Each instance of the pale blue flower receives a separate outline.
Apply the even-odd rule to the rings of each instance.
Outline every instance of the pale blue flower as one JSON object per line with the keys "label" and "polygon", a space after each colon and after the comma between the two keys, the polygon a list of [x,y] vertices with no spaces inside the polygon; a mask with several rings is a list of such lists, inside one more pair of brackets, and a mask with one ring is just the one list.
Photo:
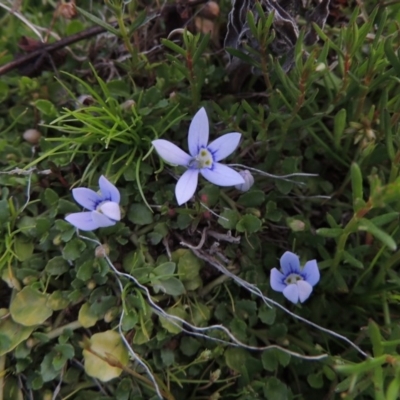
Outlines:
{"label": "pale blue flower", "polygon": [[114,225],[121,217],[119,202],[120,202],[120,194],[117,188],[102,175],[99,180],[100,194],[90,189],[81,187],[73,189],[72,192],[75,201],[83,207],[90,211],[69,214],[65,219],[67,221],[80,230],[89,231],[102,227],[106,227]]}
{"label": "pale blue flower", "polygon": [[275,268],[272,269],[270,275],[270,283],[273,290],[280,292],[290,301],[294,303],[303,302],[309,297],[313,289],[320,279],[320,274],[316,260],[312,260],[307,262],[301,270],[299,257],[292,252],[286,251],[282,256],[280,260],[281,270],[282,272]]}
{"label": "pale blue flower", "polygon": [[188,138],[189,155],[174,144],[164,139],[158,139],[151,142],[162,159],[171,164],[183,166],[187,169],[180,178],[177,183],[175,191],[178,204],[180,205],[188,201],[194,194],[198,184],[198,177],[199,173],[206,179],[212,183],[219,186],[232,186],[244,183],[244,179],[238,172],[227,166],[218,162],[230,155],[237,147],[241,138],[241,134],[236,132],[226,134],[208,144],[209,136],[209,124],[207,115],[205,109],[201,108],[196,114],[190,124]]}

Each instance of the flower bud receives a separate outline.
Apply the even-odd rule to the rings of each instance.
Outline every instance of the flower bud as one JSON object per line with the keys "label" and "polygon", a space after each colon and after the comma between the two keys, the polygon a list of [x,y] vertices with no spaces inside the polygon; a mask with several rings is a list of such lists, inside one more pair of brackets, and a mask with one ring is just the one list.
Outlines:
{"label": "flower bud", "polygon": [[23,284],[26,286],[31,284],[32,283],[37,281],[39,279],[35,276],[29,275],[31,276],[27,276],[22,279]]}
{"label": "flower bud", "polygon": [[240,171],[239,173],[243,178],[245,182],[243,184],[235,185],[235,188],[243,192],[245,192],[247,191],[253,186],[254,182],[254,178],[248,170],[242,170],[244,171]]}
{"label": "flower bud", "polygon": [[23,134],[23,139],[28,142],[35,145],[36,144],[38,143],[41,137],[41,133],[38,130],[34,129],[27,129]]}
{"label": "flower bud", "polygon": [[59,5],[58,10],[58,14],[66,19],[71,19],[76,17],[77,15],[77,11],[75,3],[75,1],[72,1],[68,2],[63,2]]}
{"label": "flower bud", "polygon": [[110,323],[112,321],[118,316],[119,312],[119,308],[115,306],[116,307],[112,307],[105,313],[104,318],[103,318],[106,323]]}
{"label": "flower bud", "polygon": [[127,100],[121,104],[120,105],[121,109],[123,109],[125,111],[130,111],[136,104],[135,100],[129,99]]}
{"label": "flower bud", "polygon": [[62,242],[61,235],[58,235],[54,237],[53,242],[54,245],[57,246],[61,245]]}
{"label": "flower bud", "polygon": [[97,286],[95,281],[94,280],[90,280],[86,285],[87,289],[92,290]]}
{"label": "flower bud", "polygon": [[83,94],[85,95],[80,95],[76,100],[76,108],[80,108],[94,104],[95,100],[94,99],[91,95],[87,95]]}
{"label": "flower bud", "polygon": [[99,246],[96,247],[95,252],[95,257],[98,258],[104,258],[109,255],[110,249],[108,245],[106,244]]}
{"label": "flower bud", "polygon": [[216,370],[210,374],[210,381],[213,382],[217,381],[219,378],[221,374],[221,370],[219,369]]}
{"label": "flower bud", "polygon": [[291,229],[292,231],[297,232],[304,231],[305,227],[305,223],[302,221],[297,219],[293,219],[289,221],[288,220],[288,225]]}
{"label": "flower bud", "polygon": [[202,360],[206,361],[210,359],[212,352],[209,350],[207,349],[203,351],[198,358],[201,360]]}
{"label": "flower bud", "polygon": [[220,8],[217,2],[213,1],[208,1],[208,2],[204,4],[204,5],[199,13],[202,17],[212,20],[218,17],[220,13]]}

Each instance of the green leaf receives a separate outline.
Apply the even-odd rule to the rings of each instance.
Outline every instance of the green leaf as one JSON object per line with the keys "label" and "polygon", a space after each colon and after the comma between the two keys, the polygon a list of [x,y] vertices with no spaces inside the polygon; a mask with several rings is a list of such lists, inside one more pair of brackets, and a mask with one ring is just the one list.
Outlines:
{"label": "green leaf", "polygon": [[[123,370],[116,365],[127,366],[129,359],[129,353],[120,336],[117,332],[109,330],[108,331],[97,333],[92,336],[87,344],[88,348],[83,350],[84,364],[85,372],[90,376],[98,379],[103,382],[106,382],[112,379],[120,376]],[[102,358],[98,358],[99,354]],[[107,358],[110,362],[106,362]]]}
{"label": "green leaf", "polygon": [[340,142],[346,125],[346,121],[347,115],[346,109],[342,109],[337,112],[337,113],[334,118],[334,140],[336,148],[340,149]]}
{"label": "green leaf", "polygon": [[43,380],[43,382],[49,382],[56,378],[59,374],[60,372],[59,370],[54,368],[53,363],[54,352],[50,352],[45,355],[40,365],[40,371],[41,377]]}
{"label": "green leaf", "polygon": [[182,282],[178,279],[174,277],[173,277],[163,280],[154,280],[153,283],[153,287],[156,292],[161,291],[172,296],[178,296],[184,294],[186,290]]}
{"label": "green leaf", "polygon": [[282,383],[281,381],[274,377],[268,377],[266,383],[264,390],[264,395],[266,399],[267,400],[287,400],[288,398],[288,390],[287,386]]}
{"label": "green leaf", "polygon": [[259,318],[264,324],[271,325],[275,322],[276,314],[276,309],[274,308],[269,308],[264,305],[259,308],[259,312],[258,314]]}
{"label": "green leaf", "polygon": [[0,223],[1,225],[7,222],[10,217],[10,212],[8,202],[6,199],[2,199],[4,200],[0,200]]}
{"label": "green leaf", "polygon": [[59,198],[58,194],[53,190],[49,188],[46,188],[43,195],[43,202],[46,207],[50,208],[54,207],[58,204]]}
{"label": "green leaf", "polygon": [[166,348],[163,349],[162,348],[160,354],[162,362],[165,367],[168,367],[174,364],[175,360],[174,351],[170,349]]}
{"label": "green leaf", "polygon": [[68,306],[70,302],[67,296],[66,292],[63,292],[59,290],[55,290],[49,297],[47,302],[47,306],[53,310],[53,311],[62,310],[66,309]]}
{"label": "green leaf", "polygon": [[19,261],[24,261],[28,260],[32,256],[34,249],[34,244],[26,238],[20,235],[15,238],[14,246],[14,250],[17,257]]}
{"label": "green leaf", "polygon": [[359,200],[363,200],[363,182],[361,170],[359,166],[354,161],[351,165],[351,171],[350,169],[351,177],[352,188],[353,204],[354,212],[360,211],[358,210],[362,207],[360,207],[358,202]]}
{"label": "green leaf", "polygon": [[225,209],[220,215],[218,222],[223,228],[230,230],[235,228],[240,217],[239,213],[236,211],[228,209]]}
{"label": "green leaf", "polygon": [[76,238],[74,238],[66,244],[62,252],[64,260],[65,259],[69,261],[73,261],[79,258],[82,254],[86,247],[86,243],[81,240]]}
{"label": "green leaf", "polygon": [[364,269],[364,267],[363,263],[358,260],[354,257],[348,252],[347,251],[343,251],[343,259],[349,263],[351,265],[357,268]]}
{"label": "green leaf", "polygon": [[34,102],[37,109],[42,113],[48,116],[55,116],[57,113],[57,111],[55,107],[50,101],[43,99],[39,99]]}
{"label": "green leaf", "polygon": [[240,219],[236,226],[236,230],[239,232],[245,232],[248,234],[254,233],[260,230],[262,223],[260,219],[255,216],[250,214],[247,214],[241,218]]}
{"label": "green leaf", "polygon": [[198,44],[197,48],[194,53],[193,58],[193,64],[196,65],[197,65],[200,58],[203,54],[209,42],[210,38],[210,34],[208,33],[201,37],[200,43]]}
{"label": "green leaf", "polygon": [[270,220],[274,222],[278,222],[281,220],[282,216],[282,211],[277,208],[277,206],[276,202],[272,201],[268,201],[266,208],[266,212],[265,217]]}
{"label": "green leaf", "polygon": [[153,273],[159,277],[160,278],[164,277],[168,277],[171,275],[173,275],[176,268],[176,264],[173,262],[166,262],[154,268]]}
{"label": "green leaf", "polygon": [[265,350],[262,354],[262,358],[261,356],[263,366],[267,371],[272,372],[276,371],[278,368],[278,362],[277,353],[276,355],[277,350],[275,349],[268,349],[270,350]]}
{"label": "green leaf", "polygon": [[370,221],[366,219],[361,219],[358,224],[358,229],[367,231],[372,234],[375,238],[379,240],[390,249],[393,251],[397,250],[397,245],[394,239],[388,234],[379,228]]}
{"label": "green leaf", "polygon": [[321,389],[323,386],[323,378],[322,373],[318,372],[319,373],[314,373],[307,376],[307,381],[311,387],[317,389]]}
{"label": "green leaf", "polygon": [[9,93],[9,89],[8,85],[4,82],[0,82],[0,102],[2,102],[7,98]]}
{"label": "green leaf", "polygon": [[177,249],[172,255],[173,259],[177,259],[178,267],[178,275],[182,281],[191,281],[195,279],[199,276],[199,272],[203,265],[203,261],[199,260],[190,250],[184,249]]}
{"label": "green leaf", "polygon": [[58,344],[54,346],[53,351],[55,354],[52,360],[52,364],[55,369],[59,370],[64,366],[66,362],[74,357],[75,353],[73,346],[69,344]]}
{"label": "green leaf", "polygon": [[161,39],[161,43],[166,47],[185,57],[186,57],[186,50],[173,42],[167,39]]}
{"label": "green leaf", "polygon": [[115,392],[115,400],[127,400],[134,399],[131,395],[132,388],[132,384],[131,379],[127,378],[123,378],[118,382],[118,386]]}
{"label": "green leaf", "polygon": [[225,50],[231,55],[238,58],[243,61],[247,64],[254,66],[258,69],[259,65],[254,58],[247,54],[241,51],[234,48],[226,47]]}
{"label": "green leaf", "polygon": [[399,213],[397,212],[391,212],[384,214],[370,219],[370,222],[377,226],[380,226],[385,225],[399,218]]}
{"label": "green leaf", "polygon": [[71,268],[67,262],[64,258],[60,256],[56,256],[47,262],[45,269],[45,270],[48,274],[53,276],[57,276],[61,275],[66,272]]}
{"label": "green leaf", "polygon": [[3,316],[0,320],[0,357],[7,353],[11,351],[30,336],[34,328],[32,327],[26,327],[13,321],[10,317],[7,318]]}
{"label": "green leaf", "polygon": [[129,220],[133,223],[137,225],[147,225],[152,223],[153,221],[153,215],[149,209],[144,205],[143,204],[135,203],[136,204],[132,204],[127,215]]}
{"label": "green leaf", "polygon": [[400,76],[400,59],[398,55],[394,52],[393,47],[394,49],[393,41],[393,37],[389,36],[385,41],[384,46],[385,53],[390,63],[395,70],[397,75]]}
{"label": "green leaf", "polygon": [[316,233],[321,236],[331,238],[336,238],[340,236],[343,232],[344,230],[341,228],[320,228],[316,230]]}
{"label": "green leaf", "polygon": [[[172,334],[177,334],[181,332],[181,328],[182,323],[178,321],[171,319],[169,319],[165,317],[159,316],[159,319],[162,327]],[[176,307],[172,307],[167,309],[166,312],[167,313],[171,315],[176,316],[184,320],[187,320],[188,316],[182,306],[178,306]]]}
{"label": "green leaf", "polygon": [[10,312],[14,321],[24,326],[32,326],[41,324],[51,316],[53,312],[47,305],[48,296],[44,294],[40,293],[29,286],[27,286],[20,291],[14,298],[10,307]]}
{"label": "green leaf", "polygon": [[198,340],[192,337],[188,336],[184,336],[181,340],[180,345],[180,349],[183,354],[189,357],[191,357],[195,355],[198,351],[200,349],[201,345]]}
{"label": "green leaf", "polygon": [[379,327],[374,321],[370,319],[368,325],[368,330],[369,336],[371,340],[373,348],[373,353],[374,357],[378,357],[384,354],[384,349],[382,345],[382,338]]}
{"label": "green leaf", "polygon": [[249,356],[248,352],[245,349],[241,348],[229,348],[224,352],[225,361],[228,367],[233,370],[240,373],[244,373],[245,371],[245,364],[246,360]]}
{"label": "green leaf", "polygon": [[76,7],[80,14],[84,16],[88,19],[95,24],[100,26],[112,33],[118,37],[120,36],[120,32],[112,26],[108,24],[101,19],[79,7]]}
{"label": "green leaf", "polygon": [[88,328],[94,326],[99,318],[97,314],[92,311],[89,303],[84,303],[81,307],[79,311],[78,318],[78,320],[84,328]]}
{"label": "green leaf", "polygon": [[193,325],[201,327],[207,326],[209,321],[211,317],[211,312],[210,308],[206,305],[202,303],[197,303],[193,306],[191,314],[192,320]]}
{"label": "green leaf", "polygon": [[92,260],[89,260],[80,265],[77,271],[76,277],[81,280],[85,282],[91,279],[93,276],[95,269]]}

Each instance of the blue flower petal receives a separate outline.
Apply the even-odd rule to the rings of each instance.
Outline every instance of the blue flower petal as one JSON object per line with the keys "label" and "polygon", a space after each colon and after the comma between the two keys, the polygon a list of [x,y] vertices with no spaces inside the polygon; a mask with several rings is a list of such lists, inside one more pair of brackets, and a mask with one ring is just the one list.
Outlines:
{"label": "blue flower petal", "polygon": [[180,205],[188,201],[194,194],[196,190],[198,182],[198,175],[199,171],[196,169],[188,169],[180,178],[177,183],[175,190],[175,194],[177,199],[178,204]]}
{"label": "blue flower petal", "polygon": [[299,257],[295,254],[289,251],[287,251],[281,256],[280,261],[281,269],[284,275],[287,276],[291,273],[295,273],[300,274],[300,264]]}
{"label": "blue flower petal", "polygon": [[96,229],[99,227],[97,223],[92,219],[92,212],[88,211],[90,212],[82,212],[69,214],[69,215],[65,217],[65,220],[77,228],[84,231],[91,231]]}
{"label": "blue flower petal", "polygon": [[286,287],[283,291],[283,295],[290,301],[295,304],[297,304],[299,300],[299,289],[297,284],[291,284],[287,286]]}
{"label": "blue flower petal", "polygon": [[302,304],[305,300],[307,300],[311,293],[313,289],[311,285],[307,282],[303,280],[301,280],[297,282],[298,292],[299,300]]}
{"label": "blue flower petal", "polygon": [[231,154],[237,147],[239,143],[241,138],[241,133],[229,133],[222,136],[210,143],[207,147],[214,157],[214,161],[219,161],[225,158]]}
{"label": "blue flower petal", "polygon": [[162,139],[153,140],[152,143],[160,157],[170,164],[176,165],[187,166],[192,159],[193,158],[174,144],[166,140]]}
{"label": "blue flower petal", "polygon": [[115,221],[119,221],[121,218],[121,213],[120,208],[118,203],[114,202],[107,201],[103,203],[102,203],[98,210],[102,212],[105,216]]}
{"label": "blue flower petal", "polygon": [[279,292],[283,292],[287,285],[284,282],[285,277],[278,269],[274,268],[270,271],[270,282],[271,288],[275,291]]}
{"label": "blue flower petal", "polygon": [[320,274],[316,260],[309,260],[305,265],[301,272],[307,282],[312,286],[314,286],[319,282],[320,278]]}
{"label": "blue flower petal", "polygon": [[83,207],[89,210],[95,210],[96,206],[102,201],[102,199],[97,193],[90,189],[86,188],[76,188],[72,190],[72,194],[76,202],[79,204]]}
{"label": "blue flower petal", "polygon": [[205,168],[201,169],[200,172],[205,179],[216,185],[221,186],[232,186],[244,183],[243,177],[237,172],[231,168],[225,165],[218,163],[214,163],[211,169]]}
{"label": "blue flower petal", "polygon": [[117,188],[109,181],[102,175],[99,180],[99,185],[102,199],[118,203],[120,202],[120,194]]}
{"label": "blue flower petal", "polygon": [[109,218],[105,215],[97,211],[92,211],[91,213],[91,217],[93,221],[97,224],[98,227],[108,227],[113,225],[117,222]]}
{"label": "blue flower petal", "polygon": [[209,136],[209,123],[207,115],[203,106],[195,115],[193,118],[189,128],[188,141],[189,152],[193,158],[197,156],[201,148],[207,147]]}

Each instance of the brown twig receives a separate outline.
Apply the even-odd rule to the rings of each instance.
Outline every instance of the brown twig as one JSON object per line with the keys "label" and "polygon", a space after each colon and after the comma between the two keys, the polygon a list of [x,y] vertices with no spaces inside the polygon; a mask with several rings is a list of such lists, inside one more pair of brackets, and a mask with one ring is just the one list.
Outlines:
{"label": "brown twig", "polygon": [[[87,29],[75,34],[65,37],[58,41],[49,44],[45,44],[36,50],[29,53],[25,54],[14,60],[0,67],[0,76],[5,74],[10,71],[16,68],[20,67],[24,65],[28,62],[42,56],[46,54],[50,54],[74,43],[91,37],[99,34],[107,30],[103,27],[99,26],[95,26]],[[116,25],[116,22],[109,25]]]}

